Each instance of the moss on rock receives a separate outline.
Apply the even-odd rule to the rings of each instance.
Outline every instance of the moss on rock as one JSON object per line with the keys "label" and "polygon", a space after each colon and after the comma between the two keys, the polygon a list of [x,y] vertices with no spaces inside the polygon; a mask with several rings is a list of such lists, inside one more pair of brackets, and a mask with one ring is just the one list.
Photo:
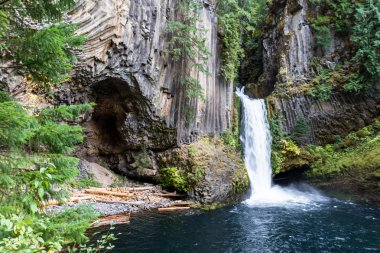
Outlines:
{"label": "moss on rock", "polygon": [[329,192],[352,199],[375,203],[380,205],[380,119],[378,118],[373,124],[351,133],[343,138],[338,138],[336,143],[323,146],[313,146],[303,147],[299,155],[288,157],[281,165],[281,170],[286,171],[292,169],[298,169],[307,166],[310,168],[305,174],[306,179],[313,184]]}
{"label": "moss on rock", "polygon": [[208,204],[218,202],[228,203],[240,200],[242,196],[248,188],[249,184],[248,176],[241,158],[234,148],[226,146],[219,137],[204,137],[189,145],[184,145],[176,149],[160,153],[157,158],[160,168],[176,167],[186,182],[187,191],[190,196],[200,202]]}
{"label": "moss on rock", "polygon": [[188,188],[188,184],[187,180],[178,169],[177,167],[169,167],[167,168],[161,168],[159,172],[160,172],[160,183],[162,187],[180,192],[187,192]]}

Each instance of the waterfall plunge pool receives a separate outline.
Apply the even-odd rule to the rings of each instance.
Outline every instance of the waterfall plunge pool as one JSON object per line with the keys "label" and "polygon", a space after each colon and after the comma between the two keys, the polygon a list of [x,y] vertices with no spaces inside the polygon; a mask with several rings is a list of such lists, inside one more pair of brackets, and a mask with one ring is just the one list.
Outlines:
{"label": "waterfall plunge pool", "polygon": [[334,199],[326,199],[322,201],[302,202],[284,205],[254,205],[240,204],[236,206],[223,208],[211,212],[193,211],[170,213],[160,213],[152,212],[133,215],[130,224],[117,226],[115,232],[120,232],[113,253],[153,252],[157,253],[164,252],[182,253],[189,252],[209,253],[226,252],[345,252],[380,252],[380,209]]}
{"label": "waterfall plunge pool", "polygon": [[130,224],[116,226],[116,232],[122,233],[115,244],[115,248],[112,252],[128,252],[151,253],[170,252],[177,253],[195,252],[199,253],[242,252],[380,252],[380,209],[324,197],[311,187],[302,184],[284,187],[272,184],[270,157],[271,136],[264,101],[251,99],[244,94],[244,90],[237,90],[237,94],[241,99],[244,111],[243,116],[243,132],[241,139],[244,149],[244,160],[250,179],[251,190],[250,197],[242,203],[236,206],[223,208],[210,212],[203,212],[199,210],[175,213],[157,213],[139,214],[132,216]]}

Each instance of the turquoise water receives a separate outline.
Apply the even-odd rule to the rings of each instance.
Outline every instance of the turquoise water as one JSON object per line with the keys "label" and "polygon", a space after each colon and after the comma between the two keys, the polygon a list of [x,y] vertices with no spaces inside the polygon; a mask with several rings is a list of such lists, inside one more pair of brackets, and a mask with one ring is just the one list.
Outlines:
{"label": "turquoise water", "polygon": [[115,243],[116,247],[112,252],[203,252],[207,253],[214,252],[380,252],[380,209],[363,205],[331,199],[327,201],[302,204],[286,204],[282,206],[256,206],[250,207],[244,204],[209,212],[195,211],[168,213],[149,213],[133,215],[130,224],[116,227],[116,231],[123,233]]}

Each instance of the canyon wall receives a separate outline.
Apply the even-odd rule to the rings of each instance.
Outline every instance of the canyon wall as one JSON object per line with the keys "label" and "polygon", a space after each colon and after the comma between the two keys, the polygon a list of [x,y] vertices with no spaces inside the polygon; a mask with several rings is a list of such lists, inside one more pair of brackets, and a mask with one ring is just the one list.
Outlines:
{"label": "canyon wall", "polygon": [[328,47],[324,48],[316,43],[316,35],[313,31],[311,24],[310,17],[315,14],[316,10],[307,0],[274,0],[269,8],[263,40],[263,73],[258,83],[246,84],[248,92],[253,96],[260,97],[269,97],[268,102],[271,114],[283,114],[282,127],[288,134],[293,131],[299,119],[304,119],[310,127],[310,132],[307,138],[307,143],[322,144],[332,142],[338,136],[343,136],[368,124],[380,113],[379,93],[380,87],[373,94],[361,95],[350,94],[340,91],[334,91],[331,97],[324,101],[310,95],[300,87],[307,84],[317,75],[316,68],[324,68],[331,69],[338,64],[343,64],[349,57],[351,50],[348,40],[334,34]]}
{"label": "canyon wall", "polygon": [[[205,65],[210,75],[194,69],[184,60],[174,60],[170,50],[173,34],[168,32],[168,24],[172,21],[182,21],[183,15],[179,9],[179,0],[79,0],[76,6],[66,17],[66,22],[78,24],[77,34],[88,37],[81,51],[75,52],[78,60],[69,80],[53,88],[52,92],[46,95],[46,91],[39,92],[37,88],[13,71],[2,72],[0,81],[7,84],[7,89],[25,105],[35,108],[65,104],[95,103],[92,114],[84,115],[82,122],[86,141],[77,148],[76,154],[80,159],[107,167],[128,177],[146,182],[160,183],[160,169],[164,166],[176,167],[185,175],[197,172],[198,187],[192,190],[191,195],[204,202],[222,201],[234,195],[241,195],[248,185],[236,192],[236,182],[246,182],[246,173],[240,157],[237,153],[229,149],[210,148],[209,156],[198,155],[203,167],[193,161],[198,159],[189,150],[182,159],[189,162],[179,163],[173,158],[179,149],[186,150],[190,143],[196,145],[206,136],[220,134],[231,127],[233,84],[226,81],[220,73],[222,47],[218,37],[218,28],[214,0],[201,0],[198,12],[197,29],[205,31],[203,37],[210,56]],[[188,75],[200,82],[205,98],[189,98],[180,80]],[[229,163],[220,163],[216,168],[214,155],[221,156]],[[199,168],[204,168],[204,173],[199,172]],[[201,146],[210,143],[203,141]],[[209,180],[217,181],[210,185]]]}
{"label": "canyon wall", "polygon": [[[78,62],[72,81],[63,85],[57,93],[56,101],[72,104],[91,101],[96,103],[92,117],[86,124],[86,140],[78,155],[87,160],[101,161],[132,176],[137,176],[130,165],[135,163],[137,158],[143,152],[148,154],[153,170],[146,175],[155,175],[157,170],[154,156],[156,152],[167,150],[183,143],[191,143],[201,136],[220,133],[231,127],[231,117],[233,86],[220,75],[220,56],[221,46],[218,40],[216,15],[213,2],[204,1],[199,11],[198,28],[205,29],[206,45],[211,54],[206,67],[211,74],[207,75],[201,72],[189,69],[188,64],[173,60],[169,47],[172,35],[167,32],[168,23],[179,19],[181,15],[178,11],[177,0],[116,0],[94,1],[81,1],[69,15],[70,21],[79,24],[78,34],[87,36],[87,41],[82,51],[78,53]],[[204,100],[196,98],[190,99],[185,96],[184,88],[180,83],[180,78],[189,72],[201,85],[205,96]],[[190,108],[184,109],[183,103],[189,104]],[[191,120],[187,119],[190,112],[193,116]]]}
{"label": "canyon wall", "polygon": [[[217,35],[217,22],[212,3],[205,2],[199,13],[198,27],[206,29],[205,37],[207,46],[211,54],[206,66],[211,75],[192,70],[191,76],[199,80],[205,95],[205,101],[198,99],[191,101],[191,110],[195,112],[195,121],[185,123],[185,117],[181,104],[185,103],[184,90],[179,81],[181,74],[188,72],[188,68],[179,61],[174,61],[169,52],[170,35],[167,31],[168,22],[176,20],[179,15],[177,8],[178,1],[168,0],[109,0],[105,1],[81,1],[71,15],[72,21],[80,25],[79,34],[86,35],[88,39],[83,50],[78,56],[79,62],[73,84],[68,84],[72,88],[69,94],[66,89],[60,99],[72,103],[87,100],[108,99],[102,90],[113,91],[131,101],[119,106],[128,107],[128,103],[134,104],[133,100],[140,105],[136,106],[142,108],[129,108],[126,116],[129,122],[134,121],[139,124],[140,132],[146,132],[137,135],[137,139],[149,134],[139,121],[163,121],[162,127],[175,130],[178,142],[190,142],[194,136],[198,134],[219,133],[228,128],[230,124],[232,97],[232,84],[225,81],[219,72],[220,60],[220,48]],[[128,91],[123,95],[119,93],[120,89]],[[127,126],[123,131],[134,131]],[[141,118],[136,114],[143,114]]]}

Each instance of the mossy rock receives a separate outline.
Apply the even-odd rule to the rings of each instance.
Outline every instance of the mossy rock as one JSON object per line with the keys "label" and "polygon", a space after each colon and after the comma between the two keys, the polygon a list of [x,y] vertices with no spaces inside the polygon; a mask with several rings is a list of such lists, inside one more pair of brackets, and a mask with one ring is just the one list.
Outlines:
{"label": "mossy rock", "polygon": [[166,151],[158,155],[158,163],[161,168],[177,167],[179,173],[186,181],[187,193],[194,199],[204,204],[209,204],[217,202],[228,203],[234,202],[240,200],[245,192],[248,190],[249,182],[247,173],[240,155],[231,147],[227,147],[219,137],[204,137],[189,145],[184,145],[177,149]]}

